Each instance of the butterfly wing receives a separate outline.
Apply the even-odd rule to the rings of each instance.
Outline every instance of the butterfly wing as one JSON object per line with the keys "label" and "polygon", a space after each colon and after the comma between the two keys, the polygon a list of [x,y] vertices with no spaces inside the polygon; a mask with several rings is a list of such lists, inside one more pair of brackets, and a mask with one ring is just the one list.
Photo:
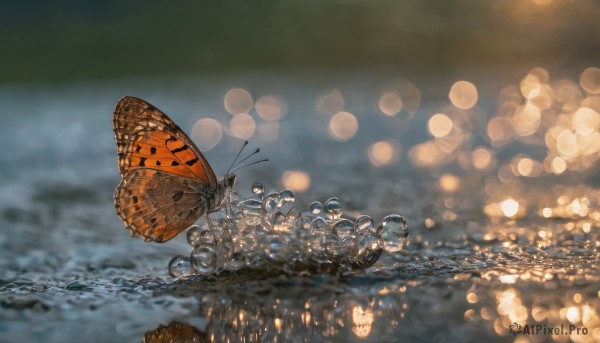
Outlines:
{"label": "butterfly wing", "polygon": [[189,137],[167,116],[158,109],[145,101],[134,97],[124,97],[117,104],[113,119],[113,128],[116,139],[120,173],[122,177],[134,169],[145,168],[159,170],[189,178],[196,178],[213,187],[217,185],[217,179],[210,165]]}
{"label": "butterfly wing", "polygon": [[194,223],[207,209],[207,192],[216,187],[217,179],[209,164],[189,137],[168,117],[155,107],[143,100],[132,97],[124,97],[118,103],[114,113],[113,122],[119,160],[119,168],[122,180],[115,192],[114,202],[117,213],[134,236],[141,236],[147,241],[166,242]]}
{"label": "butterfly wing", "polygon": [[200,181],[153,169],[139,168],[128,173],[122,180],[115,192],[115,206],[117,213],[133,236],[142,236],[145,241],[153,241],[160,243],[168,241],[197,221],[207,208],[206,199],[202,194],[203,186]]}

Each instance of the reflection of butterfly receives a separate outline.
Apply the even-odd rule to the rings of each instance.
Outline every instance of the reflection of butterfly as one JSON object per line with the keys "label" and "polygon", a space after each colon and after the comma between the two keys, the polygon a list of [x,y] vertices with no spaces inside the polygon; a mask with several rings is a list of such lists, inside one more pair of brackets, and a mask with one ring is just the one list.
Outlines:
{"label": "reflection of butterfly", "polygon": [[218,182],[210,165],[192,141],[174,122],[158,109],[145,101],[132,97],[124,97],[118,103],[114,112],[113,123],[117,147],[119,168],[122,179],[115,192],[114,201],[116,212],[133,236],[141,236],[145,241],[166,242],[193,224],[203,215],[216,211],[221,207],[227,191],[235,183],[235,175],[227,173],[222,180]]}

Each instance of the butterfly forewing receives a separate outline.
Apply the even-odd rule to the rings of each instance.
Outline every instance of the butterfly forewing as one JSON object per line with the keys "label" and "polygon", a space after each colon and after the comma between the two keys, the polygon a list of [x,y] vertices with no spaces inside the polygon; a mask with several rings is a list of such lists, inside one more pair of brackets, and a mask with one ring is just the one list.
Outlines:
{"label": "butterfly forewing", "polygon": [[113,122],[119,160],[119,168],[122,180],[115,192],[115,206],[117,213],[133,236],[141,236],[147,241],[164,242],[169,240],[198,220],[208,210],[207,194],[216,188],[217,182],[215,174],[206,160],[191,140],[174,122],[158,109],[143,100],[132,97],[124,97],[118,103],[114,113]]}
{"label": "butterfly forewing", "polygon": [[217,182],[216,176],[209,164],[189,137],[169,118],[157,108],[143,100],[132,97],[123,97],[117,105],[113,120],[113,128],[116,139],[120,173],[122,177],[132,170],[142,168],[155,169],[190,178],[197,178],[214,187]]}

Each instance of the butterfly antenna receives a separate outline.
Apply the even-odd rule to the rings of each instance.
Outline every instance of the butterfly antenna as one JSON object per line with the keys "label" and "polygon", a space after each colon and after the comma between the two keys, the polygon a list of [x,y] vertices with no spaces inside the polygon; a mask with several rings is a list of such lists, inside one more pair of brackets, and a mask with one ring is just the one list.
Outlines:
{"label": "butterfly antenna", "polygon": [[268,159],[264,159],[262,160],[256,161],[246,165],[239,167],[232,171],[232,173],[236,173],[235,172],[247,167],[249,167],[249,166],[264,162],[268,162],[270,160]]}
{"label": "butterfly antenna", "polygon": [[237,162],[234,166],[235,167],[239,165],[251,157],[260,152],[260,148],[257,148],[254,152],[249,155],[245,157],[241,160]]}
{"label": "butterfly antenna", "polygon": [[243,145],[241,149],[239,151],[237,155],[228,169],[226,173],[226,174],[230,174],[229,173],[234,166],[237,160],[246,146],[248,145],[248,141],[246,140]]}

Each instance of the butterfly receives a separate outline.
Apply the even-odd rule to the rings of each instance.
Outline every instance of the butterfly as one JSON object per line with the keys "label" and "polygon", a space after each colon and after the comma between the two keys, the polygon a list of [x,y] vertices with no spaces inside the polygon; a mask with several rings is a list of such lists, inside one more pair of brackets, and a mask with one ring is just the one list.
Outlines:
{"label": "butterfly", "polygon": [[119,171],[122,179],[115,191],[114,204],[117,213],[133,236],[140,236],[147,242],[153,241],[159,243],[168,241],[193,224],[204,214],[215,212],[222,207],[228,191],[233,188],[236,178],[235,174],[228,171],[222,179],[218,181],[210,165],[193,141],[165,114],[157,108],[145,101],[134,97],[126,96],[117,103],[113,118],[113,127],[117,146]]}

